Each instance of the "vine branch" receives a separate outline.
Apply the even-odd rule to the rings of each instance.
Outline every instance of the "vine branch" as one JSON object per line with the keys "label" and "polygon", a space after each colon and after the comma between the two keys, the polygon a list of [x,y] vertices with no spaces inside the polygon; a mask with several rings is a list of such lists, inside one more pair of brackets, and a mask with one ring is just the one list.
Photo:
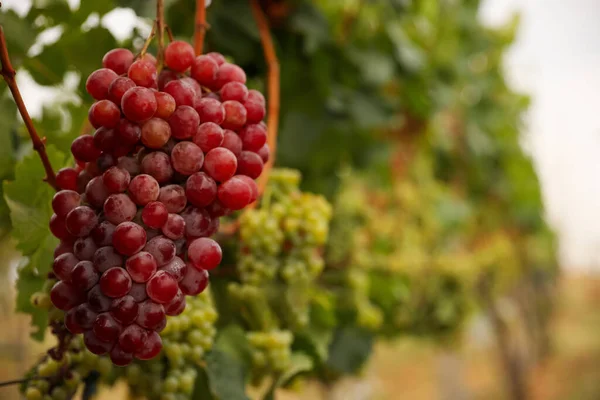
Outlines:
{"label": "vine branch", "polygon": [[262,173],[258,180],[259,194],[263,193],[269,178],[270,171],[273,166],[276,152],[279,119],[280,99],[280,75],[279,62],[275,50],[267,19],[260,6],[257,0],[250,0],[250,4],[253,15],[258,28],[267,68],[268,77],[267,78],[268,94],[267,121],[268,137],[267,141],[270,151],[270,156],[268,161],[265,165]]}
{"label": "vine branch", "polygon": [[55,173],[49,160],[45,147],[45,139],[40,138],[34,126],[23,99],[15,79],[16,72],[11,63],[5,38],[3,27],[0,25],[0,61],[2,65],[0,73],[6,82],[9,88],[32,141],[34,150],[38,153],[46,173],[45,181],[56,190],[58,190]]}
{"label": "vine branch", "polygon": [[34,377],[18,379],[11,380],[0,382],[0,387],[3,387],[25,383],[34,380],[50,380],[50,378],[48,377],[38,377],[34,376]]}
{"label": "vine branch", "polygon": [[204,38],[208,26],[206,22],[206,9],[205,0],[196,0],[195,28],[194,31],[194,49],[197,56],[203,53]]}
{"label": "vine branch", "polygon": [[164,0],[157,0],[156,17],[157,35],[158,39],[157,64],[160,70],[162,67],[164,60],[164,35],[165,31],[164,10]]}

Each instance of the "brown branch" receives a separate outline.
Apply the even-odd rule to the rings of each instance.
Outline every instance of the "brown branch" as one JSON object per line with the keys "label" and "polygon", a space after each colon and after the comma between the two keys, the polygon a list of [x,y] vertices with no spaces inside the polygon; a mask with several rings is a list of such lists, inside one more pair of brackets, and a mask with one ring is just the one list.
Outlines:
{"label": "brown branch", "polygon": [[156,21],[155,21],[152,26],[152,27],[151,31],[144,44],[140,52],[136,55],[135,60],[143,58],[156,34],[156,29],[157,25]]}
{"label": "brown branch", "polygon": [[34,376],[34,377],[18,379],[5,381],[0,382],[0,387],[4,387],[12,385],[25,383],[30,381],[39,380],[49,380],[52,378],[50,377],[40,377]]}
{"label": "brown branch", "polygon": [[280,102],[280,73],[279,64],[270,32],[268,22],[257,0],[250,0],[251,9],[258,28],[267,66],[268,76],[268,99],[268,113],[267,117],[268,137],[267,143],[270,149],[270,156],[268,161],[265,165],[262,173],[258,180],[259,192],[262,196],[269,178],[270,171],[274,163],[276,152]]}
{"label": "brown branch", "polygon": [[206,9],[205,0],[197,0],[196,3],[195,26],[194,35],[194,49],[197,56],[202,54],[203,52],[204,39],[207,28],[206,17]]}
{"label": "brown branch", "polygon": [[30,137],[32,141],[34,150],[39,154],[46,173],[45,181],[56,190],[58,190],[55,173],[47,155],[45,147],[45,139],[40,138],[34,126],[18,87],[15,78],[16,72],[13,67],[10,60],[7,46],[2,26],[0,26],[0,61],[2,65],[0,73],[6,82],[11,92],[21,116],[25,124]]}
{"label": "brown branch", "polygon": [[170,27],[171,26],[165,25],[165,29],[168,36],[170,42],[173,42],[174,40],[174,36]]}
{"label": "brown branch", "polygon": [[157,63],[159,71],[162,68],[164,60],[164,35],[165,31],[164,12],[164,0],[157,0],[156,22],[158,34],[157,33],[158,39]]}

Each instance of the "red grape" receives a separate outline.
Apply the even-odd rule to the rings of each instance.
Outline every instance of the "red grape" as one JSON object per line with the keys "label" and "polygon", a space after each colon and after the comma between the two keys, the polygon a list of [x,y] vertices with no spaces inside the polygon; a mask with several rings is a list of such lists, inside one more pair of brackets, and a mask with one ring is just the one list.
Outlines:
{"label": "red grape", "polygon": [[233,210],[240,210],[249,204],[252,197],[252,191],[248,184],[235,176],[234,177],[220,185],[218,189],[218,198],[226,208]]}
{"label": "red grape", "polygon": [[214,180],[205,173],[203,172],[199,172],[191,175],[186,182],[185,193],[187,198],[190,203],[198,207],[204,207],[209,205],[216,198],[217,190],[217,186]]}
{"label": "red grape", "polygon": [[246,125],[239,133],[243,145],[243,149],[246,150],[256,152],[260,150],[266,143],[267,138],[267,134],[266,130],[262,125],[258,124],[253,124],[249,125]]}
{"label": "red grape", "polygon": [[123,266],[123,257],[111,246],[106,246],[98,248],[94,254],[92,261],[96,270],[101,273],[103,273],[109,269],[115,267],[119,267]]}
{"label": "red grape", "polygon": [[159,201],[165,205],[169,213],[178,213],[184,210],[187,202],[185,191],[181,186],[177,185],[168,185],[161,188],[160,189],[158,201]]}
{"label": "red grape", "polygon": [[222,250],[217,242],[209,238],[199,238],[191,242],[188,248],[188,257],[193,266],[198,269],[207,270],[211,270],[217,267],[221,261],[222,257]]}
{"label": "red grape", "polygon": [[147,291],[149,298],[156,302],[161,304],[168,303],[176,296],[178,289],[177,281],[168,273],[161,270],[156,273],[147,283]]}
{"label": "red grape", "polygon": [[201,148],[203,152],[207,152],[212,149],[220,146],[223,142],[224,137],[224,133],[221,127],[213,122],[206,122],[199,125],[196,133],[193,138],[193,142]]}
{"label": "red grape", "polygon": [[113,343],[105,342],[98,339],[93,330],[89,330],[84,333],[84,343],[87,349],[94,354],[98,355],[102,355],[107,353],[113,348]]}
{"label": "red grape", "polygon": [[246,82],[246,75],[242,68],[234,64],[224,62],[219,67],[217,74],[217,78],[215,84],[215,89],[221,89],[226,83],[233,82],[239,82],[245,84]]}
{"label": "red grape", "polygon": [[130,256],[138,252],[143,249],[146,243],[146,232],[141,226],[132,222],[124,222],[117,225],[113,235],[113,245],[116,250],[123,255]]}
{"label": "red grape", "polygon": [[106,296],[114,298],[121,297],[127,294],[131,288],[132,283],[131,278],[125,269],[118,267],[113,267],[103,273],[100,279],[99,284],[102,291]]}
{"label": "red grape", "polygon": [[153,152],[143,157],[141,164],[141,171],[145,174],[152,176],[159,184],[163,184],[169,182],[173,176],[174,173],[169,156],[165,153],[161,152]]}
{"label": "red grape", "polygon": [[131,181],[129,187],[129,194],[136,204],[143,206],[152,201],[154,201],[158,199],[160,188],[158,182],[152,176],[145,174],[141,174],[134,177]]}
{"label": "red grape", "polygon": [[247,113],[245,107],[240,103],[236,101],[229,100],[222,103],[223,107],[225,110],[225,119],[221,125],[224,129],[229,129],[236,130],[241,128],[245,125],[247,117]]}
{"label": "red grape", "polygon": [[183,72],[190,68],[190,67],[194,61],[194,56],[195,56],[193,47],[189,43],[182,41],[173,41],[166,47],[164,57],[165,55],[165,63],[172,71]]}
{"label": "red grape", "polygon": [[162,227],[167,221],[168,217],[168,211],[166,206],[162,203],[158,201],[154,201],[147,204],[142,211],[141,217],[144,224],[151,228],[158,229]]}
{"label": "red grape", "polygon": [[113,81],[109,87],[108,92],[108,99],[114,103],[119,106],[121,105],[121,101],[126,91],[136,86],[134,81],[126,77],[119,77]]}
{"label": "red grape", "polygon": [[92,238],[88,236],[84,238],[80,238],[76,240],[73,246],[73,252],[79,260],[84,260],[91,261],[96,250],[97,250],[97,246]]}
{"label": "red grape", "polygon": [[76,191],[70,190],[61,190],[54,195],[52,201],[52,208],[56,214],[60,217],[66,217],[67,214],[76,207],[80,205],[81,200],[81,196]]}
{"label": "red grape", "polygon": [[134,352],[144,347],[144,343],[146,342],[146,330],[136,324],[133,324],[126,327],[122,332],[119,338],[118,342],[120,347],[125,351]]}
{"label": "red grape", "polygon": [[194,107],[199,115],[201,123],[212,122],[216,124],[221,124],[225,119],[225,110],[220,101],[212,98],[204,97],[197,101]]}
{"label": "red grape", "polygon": [[71,275],[73,270],[79,261],[74,254],[70,253],[65,253],[54,259],[52,268],[55,275],[61,280],[67,282],[71,282]]}
{"label": "red grape", "polygon": [[50,292],[50,296],[51,300],[55,307],[63,311],[67,311],[76,306],[80,304],[83,299],[81,293],[78,289],[71,285],[63,281],[59,281],[55,283]]}
{"label": "red grape", "polygon": [[168,83],[164,86],[163,92],[167,93],[173,97],[177,106],[194,106],[194,102],[196,95],[193,88],[189,85],[180,80],[175,80]]}
{"label": "red grape", "polygon": [[95,71],[91,73],[87,79],[86,84],[86,90],[94,99],[99,100],[108,99],[108,91],[110,84],[119,76],[115,72],[111,70],[106,68],[102,68]]}
{"label": "red grape", "polygon": [[83,135],[76,138],[72,143],[71,147],[71,151],[76,160],[87,162],[95,161],[99,157],[101,153],[99,149],[95,145],[93,136],[89,135]]}
{"label": "red grape", "polygon": [[183,279],[179,282],[179,286],[182,292],[187,295],[193,296],[197,295],[205,290],[208,284],[209,273],[205,270],[200,270],[190,265],[186,270]]}
{"label": "red grape", "polygon": [[149,252],[145,251],[141,251],[127,259],[126,264],[126,268],[134,282],[142,283],[147,281],[153,276],[157,269],[157,264],[155,258]]}
{"label": "red grape", "polygon": [[183,218],[178,214],[168,214],[167,222],[163,225],[161,230],[163,234],[170,239],[174,240],[179,239],[183,237],[185,232],[185,222]]}
{"label": "red grape", "polygon": [[186,236],[191,237],[201,237],[206,236],[210,229],[211,223],[211,217],[205,209],[199,208],[192,206],[188,206],[181,214],[185,221],[185,232]]}
{"label": "red grape", "polygon": [[222,101],[233,100],[243,103],[248,99],[248,90],[246,86],[242,83],[238,82],[229,82],[224,85],[220,90],[220,94]]}
{"label": "red grape", "polygon": [[195,109],[189,106],[184,105],[176,108],[172,115],[169,117],[168,122],[171,128],[171,132],[173,137],[181,140],[191,138],[195,134],[200,123],[200,118]]}
{"label": "red grape", "polygon": [[144,249],[144,250],[152,255],[157,263],[158,267],[162,267],[172,261],[176,255],[176,249],[175,245],[173,241],[163,236],[157,236],[148,241]]}
{"label": "red grape", "polygon": [[109,310],[112,303],[112,299],[107,296],[103,294],[100,285],[94,285],[89,291],[87,295],[87,303],[92,310],[96,312],[104,312]]}
{"label": "red grape", "polygon": [[99,275],[91,261],[81,261],[76,264],[71,274],[71,281],[74,286],[86,291],[90,289],[96,285],[99,280]]}
{"label": "red grape", "polygon": [[149,299],[139,304],[138,316],[136,320],[137,324],[145,328],[149,329],[154,330],[161,326],[164,322],[165,318],[165,314],[163,306]]}
{"label": "red grape", "polygon": [[178,281],[182,279],[184,274],[187,267],[185,263],[181,258],[176,256],[172,261],[160,268],[161,270],[165,271]]}
{"label": "red grape", "polygon": [[103,183],[110,193],[121,193],[125,191],[128,187],[130,182],[130,175],[128,171],[122,168],[116,167],[112,167],[103,173]]}
{"label": "red grape", "polygon": [[119,322],[123,324],[128,325],[134,322],[137,317],[138,311],[138,305],[135,300],[132,296],[127,295],[113,300],[110,311],[111,315]]}
{"label": "red grape", "polygon": [[119,344],[116,344],[110,352],[110,358],[113,364],[117,366],[121,366],[121,367],[129,365],[133,360],[133,354],[124,350]]}
{"label": "red grape", "polygon": [[67,190],[72,190],[77,191],[77,178],[79,173],[76,169],[72,168],[62,168],[57,172],[56,177],[56,181],[57,185],[60,189]]}
{"label": "red grape", "polygon": [[156,331],[147,332],[147,336],[143,346],[134,353],[135,357],[141,360],[148,360],[153,358],[157,356],[160,352],[162,348],[162,341],[160,336]]}
{"label": "red grape", "polygon": [[253,152],[247,151],[243,151],[238,158],[238,164],[237,173],[245,175],[250,177],[254,179],[258,178],[262,172],[264,165],[263,161],[259,155]]}
{"label": "red grape", "polygon": [[230,150],[236,157],[240,155],[242,151],[243,146],[241,138],[234,132],[230,130],[224,130],[224,138],[221,146]]}
{"label": "red grape", "polygon": [[128,77],[134,81],[136,85],[148,88],[155,87],[157,86],[157,71],[155,63],[148,60],[141,59],[132,63],[128,70]]}
{"label": "red grape", "polygon": [[154,149],[159,149],[167,143],[171,136],[171,128],[165,120],[158,118],[153,118],[143,123],[141,131],[141,139],[143,144],[147,147]]}
{"label": "red grape", "polygon": [[229,150],[223,147],[218,147],[211,150],[206,154],[203,168],[205,172],[217,182],[223,182],[231,178],[235,173],[238,166],[236,156]]}
{"label": "red grape", "polygon": [[98,218],[94,210],[86,206],[78,206],[69,212],[65,221],[67,229],[72,235],[79,237],[87,236],[98,223]]}
{"label": "red grape", "polygon": [[129,145],[134,145],[138,143],[141,138],[141,128],[136,124],[122,117],[116,129],[116,136],[126,144]]}
{"label": "red grape", "polygon": [[200,147],[191,142],[185,141],[176,144],[171,153],[171,163],[176,171],[184,175],[190,175],[199,171],[202,167],[204,160],[204,155]]}
{"label": "red grape", "polygon": [[117,144],[117,132],[111,128],[101,127],[96,130],[93,136],[94,144],[96,147],[98,149],[105,152],[113,152]]}
{"label": "red grape", "polygon": [[103,207],[105,218],[113,224],[117,225],[124,222],[133,220],[137,212],[137,208],[134,202],[130,198],[129,196],[123,193],[110,195],[105,202]]}
{"label": "red grape", "polygon": [[109,100],[100,100],[92,105],[89,110],[88,115],[89,120],[94,128],[98,128],[102,126],[109,128],[114,128],[118,123],[120,119],[120,109],[116,104]]}
{"label": "red grape", "polygon": [[121,324],[117,321],[108,313],[103,313],[98,315],[93,325],[93,331],[96,337],[100,340],[104,342],[113,343],[117,340],[122,330]]}
{"label": "red grape", "polygon": [[171,316],[175,316],[180,314],[185,310],[186,304],[185,296],[179,288],[176,295],[169,303],[164,305],[166,315]]}
{"label": "red grape", "polygon": [[149,89],[141,87],[135,87],[128,90],[124,95],[121,102],[121,107],[124,114],[129,120],[136,122],[142,122],[150,119],[155,113],[157,109],[157,103],[153,91]]}
{"label": "red grape", "polygon": [[172,115],[175,110],[177,106],[174,98],[169,93],[161,92],[154,92],[157,104],[157,108],[156,112],[154,116],[157,118],[168,119]]}
{"label": "red grape", "polygon": [[109,51],[103,56],[102,63],[103,67],[113,70],[116,74],[121,75],[126,74],[134,59],[133,53],[129,50],[124,48],[117,48]]}
{"label": "red grape", "polygon": [[194,58],[191,68],[191,77],[198,81],[202,85],[211,88],[215,86],[217,74],[219,67],[217,63],[214,59],[207,55],[202,55]]}

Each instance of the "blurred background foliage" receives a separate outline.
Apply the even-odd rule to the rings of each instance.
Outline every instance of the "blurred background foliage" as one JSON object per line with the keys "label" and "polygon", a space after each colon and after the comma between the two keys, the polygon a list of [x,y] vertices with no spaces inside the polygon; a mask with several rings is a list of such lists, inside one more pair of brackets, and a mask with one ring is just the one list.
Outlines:
{"label": "blurred background foliage", "polygon": [[[324,254],[324,270],[318,282],[325,291],[304,296],[311,313],[308,328],[295,330],[294,352],[310,355],[309,373],[323,381],[360,371],[371,352],[373,337],[428,336],[445,346],[454,346],[468,315],[478,309],[498,317],[497,331],[504,332],[495,299],[509,299],[519,306],[536,355],[542,358],[549,348],[547,330],[557,269],[555,236],[545,222],[539,182],[530,157],[523,147],[523,116],[530,98],[509,88],[504,75],[502,58],[516,36],[519,20],[516,16],[500,29],[485,28],[478,19],[479,0],[260,0],[261,5],[270,22],[281,69],[281,111],[276,166],[297,169],[302,173],[301,189],[324,195],[334,207]],[[84,129],[91,98],[85,91],[85,78],[100,65],[103,54],[116,46],[140,48],[155,12],[154,2],[138,0],[83,0],[74,8],[65,0],[34,0],[25,16],[2,8],[0,22],[5,30],[12,61],[21,74],[26,71],[37,84],[58,89],[55,100],[34,120],[37,128],[46,138],[55,170],[71,162],[69,144]],[[4,182],[0,204],[0,229],[6,274],[19,261],[17,310],[33,314],[34,336],[42,339],[47,316],[30,306],[29,296],[41,287],[49,269],[54,241],[47,229],[52,191],[40,182],[44,172],[32,149],[6,86],[0,86],[0,177]],[[247,0],[214,0],[207,13],[210,26],[205,50],[222,52],[247,71],[250,87],[265,90],[266,67],[258,34]],[[167,23],[177,38],[191,39],[194,26],[194,0],[167,0]],[[116,7],[132,8],[142,20],[125,40],[117,40],[101,20]],[[56,40],[40,43],[39,39],[49,32],[59,34]],[[504,363],[510,378],[511,359]],[[510,349],[500,349],[510,358]]]}

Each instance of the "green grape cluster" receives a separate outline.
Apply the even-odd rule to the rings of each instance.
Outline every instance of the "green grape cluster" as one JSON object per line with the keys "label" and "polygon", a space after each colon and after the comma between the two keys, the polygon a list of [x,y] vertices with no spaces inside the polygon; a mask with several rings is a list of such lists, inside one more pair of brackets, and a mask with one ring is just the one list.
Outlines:
{"label": "green grape cluster", "polygon": [[211,299],[209,289],[197,296],[186,298],[187,304],[183,313],[177,316],[170,317],[167,326],[161,333],[163,340],[163,349],[162,358],[146,361],[138,361],[124,368],[121,375],[128,383],[133,394],[143,396],[151,400],[186,400],[191,398],[197,374],[197,367],[201,365],[205,355],[212,347],[216,332],[215,323],[218,316]]}
{"label": "green grape cluster", "polygon": [[292,332],[285,330],[274,330],[270,331],[247,332],[246,336],[250,345],[252,356],[253,366],[260,371],[276,372],[283,372],[289,367],[291,360],[291,345],[293,340],[293,336]]}
{"label": "green grape cluster", "polygon": [[68,344],[58,360],[53,357],[54,353],[51,351],[38,362],[29,372],[26,376],[34,378],[25,382],[21,387],[21,391],[27,400],[64,400],[71,399],[83,380],[93,371],[101,377],[108,377],[113,369],[112,361],[105,357],[99,357],[88,351],[85,347],[81,337],[68,337]]}

